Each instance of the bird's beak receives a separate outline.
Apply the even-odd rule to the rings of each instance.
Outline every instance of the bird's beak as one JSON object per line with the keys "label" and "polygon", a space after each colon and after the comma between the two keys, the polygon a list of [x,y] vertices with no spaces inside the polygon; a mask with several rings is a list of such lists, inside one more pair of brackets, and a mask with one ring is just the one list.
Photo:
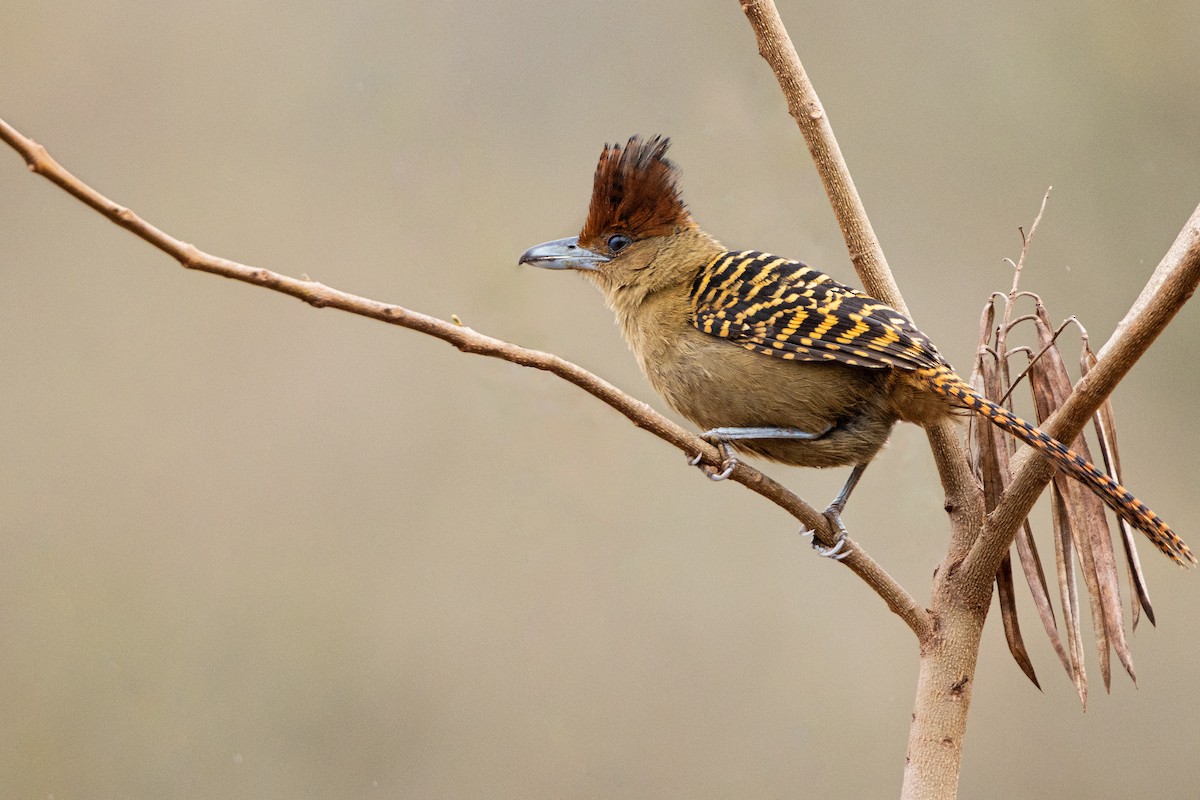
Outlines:
{"label": "bird's beak", "polygon": [[538,267],[550,269],[570,269],[588,271],[598,270],[601,265],[611,260],[610,257],[596,253],[580,246],[576,236],[543,243],[529,249],[519,259],[519,264],[528,264]]}

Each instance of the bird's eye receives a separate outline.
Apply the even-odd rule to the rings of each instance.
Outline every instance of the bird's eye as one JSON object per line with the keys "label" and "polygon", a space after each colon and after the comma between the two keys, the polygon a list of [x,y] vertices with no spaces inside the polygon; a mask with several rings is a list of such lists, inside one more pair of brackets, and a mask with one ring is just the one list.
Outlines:
{"label": "bird's eye", "polygon": [[607,241],[607,245],[611,252],[615,254],[632,244],[632,238],[623,234],[613,234]]}

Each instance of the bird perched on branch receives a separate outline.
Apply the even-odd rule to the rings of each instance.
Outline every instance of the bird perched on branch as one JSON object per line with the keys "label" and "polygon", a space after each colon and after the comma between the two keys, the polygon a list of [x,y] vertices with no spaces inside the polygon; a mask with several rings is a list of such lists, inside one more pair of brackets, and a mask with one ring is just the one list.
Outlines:
{"label": "bird perched on branch", "polygon": [[721,448],[725,463],[716,478],[726,477],[737,464],[729,448],[791,465],[810,467],[854,466],[851,476],[826,513],[841,533],[837,544],[825,553],[836,554],[846,535],[840,516],[859,476],[887,439],[897,420],[929,425],[961,411],[976,413],[1035,448],[1059,469],[1080,481],[1144,534],[1164,553],[1180,564],[1197,561],[1183,541],[1148,507],[1099,469],[1055,439],[977,393],[959,377],[926,336],[903,314],[805,264],[756,251],[730,251],[698,227],[679,194],[676,167],[664,157],[670,140],[659,136],[645,141],[635,136],[624,145],[605,146],[598,162],[588,215],[579,236],[536,245],[521,256],[520,264],[580,271],[599,287],[648,380],[673,408],[706,431],[701,436]]}

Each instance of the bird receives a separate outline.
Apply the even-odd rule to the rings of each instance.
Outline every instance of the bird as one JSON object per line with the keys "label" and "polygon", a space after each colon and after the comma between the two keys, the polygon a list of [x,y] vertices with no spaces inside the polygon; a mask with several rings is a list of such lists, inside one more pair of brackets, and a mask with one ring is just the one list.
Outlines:
{"label": "bird", "polygon": [[821,553],[842,559],[847,530],[840,517],[859,479],[899,421],[928,426],[954,415],[975,413],[1034,448],[1060,470],[1084,484],[1119,515],[1143,532],[1160,551],[1183,566],[1197,561],[1181,538],[1139,499],[1097,467],[1059,441],[975,391],[955,371],[930,340],[906,315],[806,264],[755,250],[732,251],[701,229],[681,197],[678,167],[666,157],[670,138],[633,136],[624,144],[605,145],[596,167],[588,213],[578,236],[548,241],[526,250],[518,264],[579,272],[598,287],[648,381],[672,408],[705,431],[700,436],[722,449],[722,470],[708,472],[715,480],[729,476],[737,462],[731,450],[799,467],[853,467],[850,476],[825,513],[838,532],[836,543]]}

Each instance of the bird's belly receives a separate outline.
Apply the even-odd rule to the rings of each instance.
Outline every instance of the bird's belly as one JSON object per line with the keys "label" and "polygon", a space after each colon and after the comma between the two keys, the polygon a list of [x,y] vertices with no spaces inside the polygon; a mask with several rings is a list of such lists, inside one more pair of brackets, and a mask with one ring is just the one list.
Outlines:
{"label": "bird's belly", "polygon": [[759,354],[733,344],[702,335],[674,348],[670,358],[661,353],[641,363],[650,381],[669,404],[703,430],[720,427],[785,427],[816,433],[831,429],[817,440],[775,439],[750,439],[732,443],[737,450],[787,464],[811,467],[827,467],[864,463],[870,460],[886,441],[897,418],[886,398],[887,371],[858,368],[836,363],[799,362]]}

